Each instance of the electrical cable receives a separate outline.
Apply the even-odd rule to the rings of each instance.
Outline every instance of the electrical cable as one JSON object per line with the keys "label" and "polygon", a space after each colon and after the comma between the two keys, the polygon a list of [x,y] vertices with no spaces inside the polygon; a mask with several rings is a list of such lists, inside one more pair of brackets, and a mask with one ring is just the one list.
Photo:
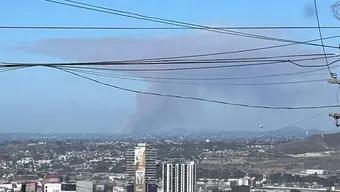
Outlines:
{"label": "electrical cable", "polygon": [[[192,77],[178,77],[158,76],[151,76],[131,75],[125,75],[127,74],[123,75],[127,77],[138,78],[147,79],[166,80],[186,81],[210,81],[229,80],[237,80],[256,79],[269,78],[276,77],[291,76],[296,75],[307,74],[325,70],[327,70],[327,68],[323,68],[321,69],[317,69],[301,71],[297,72],[285,73],[280,73],[264,75],[247,76],[231,77],[202,77],[198,78]],[[112,75],[112,73],[98,72],[97,73],[108,75]],[[333,66],[330,68],[336,68],[340,67],[340,65],[335,65],[337,66]]]}
{"label": "electrical cable", "polygon": [[[242,64],[224,65],[201,66],[195,67],[197,66],[189,67],[183,67],[163,68],[112,68],[92,67],[83,66],[65,65],[47,65],[48,66],[57,66],[66,67],[77,69],[91,69],[96,70],[111,71],[115,71],[136,72],[157,72],[178,71],[199,70],[215,69],[228,68],[240,67],[259,66],[269,65],[286,63],[288,61],[280,61],[278,62],[257,63],[246,64]],[[45,65],[41,65],[41,66],[45,66]]]}
{"label": "electrical cable", "polygon": [[[169,65],[169,64],[173,65],[180,64],[180,65],[187,64],[200,64],[223,63],[247,63],[266,62],[266,61],[270,62],[274,62],[307,61],[323,59],[324,54],[299,54],[294,55],[286,55],[270,56],[254,57],[232,58],[220,58],[202,59],[196,60],[190,59],[180,60],[176,59],[168,60],[157,60],[125,61],[105,61],[83,62],[77,62],[71,63],[73,62],[61,63],[50,63],[42,62],[38,63],[16,62],[0,62],[4,65],[0,65],[0,67],[13,67],[25,65],[25,66],[48,65],[89,65],[123,65],[121,66],[128,65]],[[283,58],[286,57],[307,57],[309,58],[291,59],[274,59],[277,58]],[[331,58],[336,58],[340,56],[335,54],[327,54]],[[315,66],[311,65],[311,67],[322,67],[322,65]],[[292,64],[302,67],[304,65],[299,65],[295,63]],[[319,55],[323,57],[310,57],[313,56],[319,56]]]}
{"label": "electrical cable", "polygon": [[6,72],[15,70],[24,68],[28,68],[26,67],[18,67],[10,68],[6,68],[2,69],[0,66],[0,72]]}
{"label": "electrical cable", "polygon": [[[319,71],[327,70],[327,68],[323,68],[321,69],[317,69],[301,71],[297,72],[285,73],[280,73],[264,75],[247,76],[231,77],[230,76],[226,77],[227,76],[219,77],[198,77],[200,78],[192,77],[179,77],[159,76],[154,76],[128,75],[124,74],[125,77],[139,78],[146,79],[164,80],[181,81],[210,81],[231,80],[237,80],[256,79],[269,78],[274,77],[291,76],[296,75],[313,73]],[[112,73],[99,72],[95,72],[105,75],[112,75]],[[336,65],[331,68],[336,68],[340,67],[340,65]],[[86,71],[86,69],[73,69],[75,70],[79,70]],[[114,75],[118,75],[117,73],[113,73]]]}
{"label": "electrical cable", "polygon": [[[24,29],[31,30],[185,30],[189,29],[194,30],[196,29],[200,30],[205,28],[178,27],[133,27],[115,26],[117,27],[109,26],[58,26],[24,25],[1,25],[0,29],[21,29],[26,30]],[[209,28],[216,29],[220,29],[253,30],[312,30],[317,29],[317,27],[309,26],[227,26],[219,26],[217,27],[211,27]],[[320,28],[323,29],[340,29],[340,27],[334,26],[324,26]]]}
{"label": "electrical cable", "polygon": [[323,111],[319,112],[316,113],[304,118],[293,123],[291,123],[285,126],[280,127],[282,128],[277,129],[270,133],[273,134],[280,132],[283,129],[288,127],[292,127],[307,121],[312,119],[324,113],[325,113],[324,109]]}
{"label": "electrical cable", "polygon": [[[39,64],[41,65],[34,65],[37,66],[46,66],[46,67],[50,66],[54,66],[67,67],[77,69],[91,69],[95,70],[112,71],[116,71],[137,72],[157,72],[176,71],[197,70],[215,69],[228,68],[242,67],[259,66],[278,64],[282,64],[287,63],[287,62],[299,67],[323,67],[326,65],[305,65],[297,64],[297,63],[293,61],[288,60],[286,61],[280,61],[261,63],[236,64],[228,65],[220,65],[202,66],[184,67],[164,68],[112,68],[92,67],[83,66],[67,65],[55,65],[51,64],[47,65]],[[340,60],[337,60],[329,64],[331,65]],[[18,65],[21,66],[23,65]]]}
{"label": "electrical cable", "polygon": [[[45,0],[45,1],[62,5],[67,6],[90,10],[100,12],[126,17],[154,22],[159,23],[182,27],[189,27],[198,28],[196,27],[202,28],[207,31],[225,34],[238,36],[259,39],[274,41],[285,42],[295,43],[314,46],[321,46],[325,47],[338,49],[338,47],[336,46],[323,45],[312,43],[303,43],[299,41],[277,38],[254,34],[241,32],[237,31],[222,29],[224,30],[216,30],[208,26],[200,25],[184,22],[160,18],[156,17],[152,17],[148,16],[120,10],[103,7],[81,2],[69,0],[64,0],[64,2],[53,0]],[[71,3],[64,3],[69,2]]]}
{"label": "electrical cable", "polygon": [[[290,43],[286,44],[270,46],[267,46],[255,48],[245,49],[236,50],[232,51],[216,52],[199,54],[183,55],[177,56],[161,57],[149,58],[145,58],[130,60],[123,60],[126,61],[135,61],[154,60],[159,60],[172,59],[185,58],[202,57],[213,56],[222,55],[235,54],[249,52],[264,50],[270,49],[279,48],[290,46],[297,45],[297,43]],[[339,38],[340,36],[340,35],[334,35],[336,36],[331,36],[323,38],[324,40],[329,39]],[[303,41],[301,42],[311,42],[320,41],[320,38],[316,39],[315,39]]]}
{"label": "electrical cable", "polygon": [[204,98],[189,96],[185,96],[179,95],[169,94],[154,92],[144,91],[133,89],[123,87],[103,82],[71,71],[57,67],[50,66],[50,67],[55,68],[83,79],[86,79],[95,83],[99,84],[116,89],[128,92],[130,92],[138,94],[155,96],[173,98],[186,100],[190,100],[203,102],[214,103],[225,105],[241,107],[250,108],[260,108],[264,109],[281,110],[309,110],[314,109],[331,108],[335,108],[340,106],[338,105],[331,105],[309,106],[292,107],[280,106],[275,106],[253,105],[240,103],[236,103],[219,100],[208,99]]}
{"label": "electrical cable", "polygon": [[[119,15],[122,16],[122,14],[129,14],[125,16],[127,16],[131,18],[140,19],[144,19],[142,20],[150,19],[147,21],[160,22],[158,21],[167,22],[171,22],[170,25],[175,25],[172,23],[186,25],[197,27],[201,27],[205,29],[203,30],[207,30],[211,31],[212,28],[208,26],[201,25],[184,22],[166,19],[164,19],[157,17],[153,17],[135,13],[131,12],[108,8],[91,4],[79,2],[80,1],[70,0],[64,0],[64,1],[80,5],[84,5],[90,7],[117,12],[121,14]],[[261,39],[262,38],[266,40],[280,41],[285,42],[296,42],[298,43],[299,41],[290,40],[278,38],[263,36],[255,34],[241,32],[229,30],[220,30],[224,32],[230,32],[226,34],[234,33],[236,33],[232,35],[235,35],[253,38],[257,38]],[[51,0],[44,0],[46,1],[50,1],[51,3]],[[332,47],[337,49],[339,48],[337,47]],[[314,45],[319,46],[321,46],[316,44],[315,44]],[[326,45],[322,45],[323,48]],[[308,45],[313,45],[312,43]],[[217,31],[212,31],[215,32],[219,32]],[[170,23],[166,23],[164,24],[168,24]],[[137,18],[140,17],[142,18]]]}
{"label": "electrical cable", "polygon": [[[320,26],[320,22],[318,13],[317,2],[318,1],[314,0],[314,5],[316,16],[318,30],[320,39],[321,45],[324,45],[324,41],[322,35],[322,34]],[[322,51],[323,49],[324,56],[328,70],[329,70],[330,75],[332,75],[332,73],[329,66],[328,59],[326,53],[325,48],[326,47],[322,46]]]}
{"label": "electrical cable", "polygon": [[[85,66],[96,66],[98,65],[103,66],[126,65],[124,66],[135,65],[139,63],[125,62],[118,62],[114,61],[108,62],[92,62],[70,63],[18,63],[0,62],[0,63],[4,63],[0,67],[9,67],[32,66],[47,66],[45,67],[52,66],[67,66],[72,68],[87,69],[107,70],[114,71],[142,71],[147,72],[145,71],[152,72],[150,71],[159,72],[170,71],[193,70],[211,69],[224,68],[247,67],[252,66],[256,66],[271,65],[276,64],[289,63],[299,67],[323,67],[327,65],[304,65],[296,63],[302,61],[311,61],[321,59],[324,57],[317,57],[315,58],[307,58],[291,60],[281,60],[269,62],[250,63],[242,64],[220,65],[198,66],[185,67],[163,68],[108,68],[88,67]],[[197,61],[193,62],[173,61],[175,62],[165,62],[162,64],[172,64],[176,63],[181,64],[197,64]],[[335,58],[339,57],[339,55],[333,55],[328,58]],[[155,64],[153,63],[144,63],[142,64]],[[218,63],[220,62],[214,61],[212,63]],[[221,63],[227,63],[222,61]]]}
{"label": "electrical cable", "polygon": [[89,71],[76,69],[72,69],[65,67],[59,67],[62,69],[66,69],[70,71],[76,72],[84,74],[88,74],[103,77],[107,77],[126,80],[141,81],[145,82],[162,83],[169,84],[182,85],[203,86],[258,86],[279,85],[300,84],[310,83],[321,82],[327,82],[327,79],[315,79],[309,80],[291,81],[275,82],[255,83],[187,83],[189,82],[181,83],[177,83],[173,81],[165,80],[149,80],[141,78],[125,76],[123,75],[116,75],[104,74],[93,71]]}
{"label": "electrical cable", "polygon": [[[189,61],[193,62],[196,61],[200,62],[205,61],[229,61],[227,62],[236,61],[234,62],[243,61],[260,61],[265,60],[263,61],[268,61],[268,59],[286,58],[289,57],[304,57],[321,56],[319,55],[324,56],[324,54],[314,53],[310,53],[312,54],[293,54],[283,55],[265,56],[253,57],[225,58],[217,58],[201,59],[197,60],[193,59],[187,60],[189,59],[173,58],[163,58],[157,59],[153,58],[149,59],[131,60],[126,60],[123,62],[131,62],[135,61],[144,62],[156,62],[175,61]],[[337,54],[331,53],[327,53],[328,56],[333,56]]]}

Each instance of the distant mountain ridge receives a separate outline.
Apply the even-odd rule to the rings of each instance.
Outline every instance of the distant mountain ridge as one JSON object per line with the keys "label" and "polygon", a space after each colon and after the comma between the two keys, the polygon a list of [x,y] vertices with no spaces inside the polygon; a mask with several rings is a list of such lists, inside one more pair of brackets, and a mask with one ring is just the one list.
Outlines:
{"label": "distant mountain ridge", "polygon": [[277,130],[269,131],[267,134],[269,135],[267,136],[285,137],[300,137],[302,138],[307,137],[311,135],[322,134],[329,133],[327,132],[315,129],[305,129],[298,127],[292,126],[288,126],[290,127],[285,127]]}
{"label": "distant mountain ridge", "polygon": [[316,152],[320,152],[334,150],[340,150],[340,133],[334,133],[332,134],[323,134],[313,135],[301,140],[297,140],[278,146],[276,150],[283,153],[290,154],[298,154]]}

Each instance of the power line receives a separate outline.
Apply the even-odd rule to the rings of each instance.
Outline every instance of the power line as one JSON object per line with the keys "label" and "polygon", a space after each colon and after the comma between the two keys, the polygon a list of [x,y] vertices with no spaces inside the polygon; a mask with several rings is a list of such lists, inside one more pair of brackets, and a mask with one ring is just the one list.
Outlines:
{"label": "power line", "polygon": [[[167,22],[171,22],[166,24],[174,25],[174,23],[178,25],[179,24],[189,25],[191,27],[200,27],[204,29],[205,30],[211,31],[212,28],[208,26],[201,25],[185,22],[184,22],[156,17],[147,16],[142,14],[139,14],[131,12],[108,8],[101,6],[97,6],[92,4],[84,3],[78,1],[72,0],[65,0],[63,1],[74,3],[79,5],[83,5],[87,6],[106,10],[113,11],[123,14],[128,14],[129,17],[134,16],[136,16],[135,19],[144,19],[142,20],[148,19],[152,19],[148,21],[158,22],[160,21]],[[226,34],[230,34],[234,35],[247,37],[252,38],[257,38],[267,40],[277,41],[288,42],[295,42],[299,43],[299,41],[289,40],[286,39],[269,37],[255,34],[241,32],[229,30],[220,30],[224,32],[229,32]],[[337,47],[332,47],[337,49],[339,48]],[[221,32],[219,31],[212,31],[215,32]],[[322,45],[323,48],[326,45]],[[307,43],[307,44],[312,45],[314,44],[311,44]],[[48,1],[52,1],[50,0],[45,0]],[[141,17],[141,18],[137,18],[137,17]],[[319,46],[321,45],[317,45],[315,46]]]}
{"label": "power line", "polygon": [[[109,26],[51,26],[31,25],[9,25],[5,26],[0,26],[0,29],[7,29],[40,30],[186,30],[190,29],[191,30],[196,30],[194,29],[201,30],[205,28],[180,27],[133,27],[115,26],[117,27]],[[228,26],[222,27],[224,26],[220,26],[216,27],[209,27],[212,29],[222,29],[245,30],[310,30],[317,29],[317,27],[311,26]],[[321,29],[340,29],[340,27],[334,26],[322,26]]]}
{"label": "power line", "polygon": [[[111,61],[104,61],[84,62],[80,62],[54,63],[38,62],[40,63],[17,62],[0,62],[4,65],[0,65],[0,67],[13,67],[25,65],[23,66],[49,65],[118,65],[126,66],[129,65],[169,65],[169,64],[173,65],[180,64],[180,65],[187,64],[200,64],[223,63],[247,63],[270,62],[284,62],[282,61],[288,62],[293,60],[287,59],[285,60],[277,58],[296,57],[307,57],[309,58],[294,59],[294,61],[301,61],[312,60],[323,59],[323,57],[311,57],[314,56],[324,56],[324,54],[292,54],[290,55],[263,56],[261,57],[252,57],[230,58],[221,58],[199,59],[200,60],[190,59],[183,60],[175,59],[170,59],[164,60],[166,59],[159,60],[151,59],[139,60]],[[331,57],[335,57],[335,58],[340,56],[332,53],[333,54],[326,54]],[[313,67],[323,67],[321,66],[316,66],[310,65]]]}
{"label": "power line", "polygon": [[[276,77],[289,76],[312,73],[319,71],[327,70],[327,68],[323,68],[321,69],[317,69],[301,71],[297,72],[286,73],[282,73],[263,75],[248,76],[230,77],[231,76],[225,77],[202,77],[198,78],[192,77],[178,77],[158,76],[151,76],[131,75],[125,75],[123,76],[135,78],[150,79],[160,80],[185,81],[209,81],[230,80],[239,80],[254,79],[258,79]],[[112,73],[98,72],[97,73],[108,75],[112,75]],[[330,68],[336,68],[340,67],[340,65],[336,65]],[[86,71],[85,69],[74,69],[72,70],[77,70]]]}
{"label": "power line", "polygon": [[[238,53],[242,53],[246,52],[263,50],[275,48],[279,48],[289,46],[296,45],[296,43],[291,43],[287,44],[272,46],[263,47],[247,49],[238,50],[225,52],[218,52],[199,54],[186,55],[176,56],[165,57],[149,58],[138,59],[128,60],[124,60],[127,61],[137,61],[152,60],[156,60],[175,59],[184,58],[203,57],[210,56],[225,55]],[[335,35],[337,36],[331,36],[322,38],[325,40],[328,39],[340,38],[340,35]],[[321,39],[311,39],[313,40],[302,41],[305,42],[311,42],[318,41]]]}
{"label": "power line", "polygon": [[[124,11],[98,6],[92,4],[84,3],[76,1],[68,0],[64,0],[64,2],[53,0],[45,0],[45,1],[67,6],[90,10],[100,12],[131,18],[154,22],[159,23],[176,26],[182,27],[203,28],[202,30],[213,32],[244,37],[266,40],[282,42],[286,42],[302,44],[314,46],[323,46],[319,44],[311,43],[303,43],[299,41],[285,39],[272,37],[248,33],[236,31],[224,29],[217,30],[207,26],[178,21],[148,16],[131,12]],[[339,48],[335,46],[323,45],[324,46],[329,48],[333,48],[337,49]],[[64,3],[69,2],[71,3]]]}
{"label": "power line", "polygon": [[[312,54],[292,54],[284,55],[264,56],[254,57],[228,58],[218,58],[202,59],[196,60],[192,59],[188,60],[189,59],[183,61],[186,61],[229,61],[237,61],[235,62],[242,61],[253,61],[251,60],[260,61],[262,60],[269,61],[264,59],[273,59],[291,57],[302,57],[321,56],[319,55],[324,56],[324,54],[314,53],[310,53]],[[136,61],[145,62],[150,61],[148,62],[157,61],[182,61],[184,60],[177,60],[180,59],[185,59],[183,58],[162,58],[154,59],[156,58],[152,58],[150,59],[130,60],[125,60],[125,62],[131,62]],[[327,55],[332,56],[336,55],[333,53],[328,53]]]}
{"label": "power line", "polygon": [[[324,43],[321,30],[320,26],[320,22],[318,13],[317,2],[318,1],[314,0],[314,5],[316,16],[318,30],[321,43],[321,45],[324,45]],[[331,76],[332,74],[332,73],[330,69],[326,53],[325,48],[326,47],[322,46],[322,51],[323,49],[324,56],[328,70],[330,74]]]}
{"label": "power line", "polygon": [[[313,58],[307,58],[291,60],[280,60],[267,62],[263,62],[240,64],[219,65],[199,66],[184,67],[162,68],[112,68],[90,67],[86,66],[110,66],[121,65],[126,66],[139,64],[132,62],[118,62],[114,61],[106,62],[92,62],[70,63],[11,63],[1,62],[4,64],[0,67],[12,67],[31,66],[29,67],[36,66],[46,66],[44,67],[53,66],[58,66],[83,69],[94,69],[98,70],[119,71],[137,71],[152,72],[150,71],[159,72],[170,71],[193,70],[213,69],[224,68],[246,67],[253,66],[260,66],[278,64],[289,63],[299,67],[312,67],[314,68],[327,66],[325,65],[305,65],[299,64],[296,62],[305,61],[311,61],[321,59],[324,57],[317,57]],[[176,61],[172,62],[159,62],[165,64],[176,64],[174,63],[183,64],[197,64],[197,61],[192,62],[190,61],[186,62],[186,61]],[[339,57],[339,55],[334,55],[329,58],[335,58]],[[330,63],[333,64],[339,60],[337,60]],[[145,62],[144,64],[155,64],[153,63],[149,63]],[[219,63],[215,61],[211,63]],[[224,61],[220,63],[228,63]]]}
{"label": "power line", "polygon": [[274,134],[280,132],[283,128],[292,127],[305,122],[314,118],[324,113],[325,113],[325,111],[321,111],[321,112],[316,113],[306,117],[295,122],[289,124],[278,129],[277,129],[270,134]]}
{"label": "power line", "polygon": [[0,72],[6,72],[15,70],[25,68],[27,67],[21,67],[7,68],[3,68],[3,70],[0,66]]}
{"label": "power line", "polygon": [[[29,66],[65,66],[77,68],[91,68],[85,66],[124,66],[147,65],[167,65],[172,64],[170,65],[181,64],[179,65],[188,64],[195,64],[224,63],[230,63],[225,61],[219,61],[221,62],[213,61],[214,62],[208,61],[203,62],[193,61],[184,61],[162,62],[156,63],[150,62],[146,63],[132,62],[121,62],[111,61],[109,62],[91,62],[69,63],[22,63],[0,62],[2,63],[1,67],[8,68],[12,67]],[[216,65],[191,67],[164,68],[92,68],[93,69],[103,70],[124,71],[163,71],[182,70],[205,69],[223,68],[236,67],[251,66],[268,65],[280,63],[290,62],[286,60],[282,61],[280,60],[274,61],[266,62],[255,62],[255,63],[247,61],[247,63],[245,64],[220,65]],[[235,63],[243,63],[245,61],[239,61]],[[318,65],[317,67],[322,67]],[[236,62],[229,62],[234,63]]]}
{"label": "power line", "polygon": [[[299,67],[323,67],[326,65],[305,65],[297,64],[296,61],[287,60],[285,61],[278,61],[262,63],[251,63],[243,64],[221,65],[200,66],[184,67],[162,68],[109,68],[95,67],[81,66],[65,64],[56,65],[52,64],[46,65],[42,64],[32,65],[35,66],[43,66],[47,67],[50,66],[54,66],[67,67],[77,69],[90,69],[95,70],[112,71],[116,71],[137,72],[158,72],[175,71],[196,70],[216,69],[227,68],[243,67],[258,66],[272,65],[277,64],[290,63]],[[340,59],[335,61],[329,64],[333,64],[339,61],[340,61]],[[14,66],[23,66],[21,65],[11,65]],[[308,59],[304,59],[305,61]]]}
{"label": "power line", "polygon": [[[148,58],[139,59],[127,60],[124,61],[137,61],[148,60],[173,59],[185,58],[202,57],[210,56],[225,55],[229,54],[242,53],[246,52],[263,50],[275,48],[279,48],[289,46],[295,45],[298,43],[288,43],[290,44],[286,44],[280,45],[270,46],[255,48],[238,50],[225,52],[218,52],[199,54],[186,55],[176,56],[166,57]],[[325,40],[328,39],[340,38],[340,35],[335,35],[337,36],[331,36],[322,38]],[[302,41],[305,42],[311,42],[318,41],[321,39],[311,39],[313,40]]]}
{"label": "power line", "polygon": [[71,69],[66,67],[60,67],[60,68],[69,70],[70,71],[76,72],[84,74],[88,74],[103,77],[107,77],[126,80],[141,81],[145,82],[162,83],[169,84],[182,85],[203,86],[261,86],[276,85],[280,85],[301,84],[310,83],[321,82],[327,82],[327,79],[316,79],[310,80],[290,81],[275,82],[255,83],[187,83],[189,82],[184,83],[180,83],[172,81],[167,80],[153,80],[134,77],[122,75],[104,74],[99,72],[75,69]]}
{"label": "power line", "polygon": [[[215,69],[228,68],[240,67],[259,66],[270,65],[284,63],[288,62],[286,61],[280,61],[278,62],[257,63],[246,64],[242,64],[224,65],[203,66],[183,67],[163,68],[111,68],[91,67],[84,66],[64,65],[41,65],[42,66],[57,66],[66,67],[77,69],[91,69],[95,70],[112,71],[116,71],[137,72],[157,72],[176,71],[197,70]],[[36,65],[36,66],[40,66],[40,65]]]}
{"label": "power line", "polygon": [[[162,68],[112,68],[92,67],[88,67],[88,65],[101,65],[107,66],[110,65],[115,65],[113,64],[105,64],[101,63],[97,64],[90,63],[87,65],[81,64],[75,63],[77,64],[29,64],[31,65],[25,64],[6,64],[2,66],[7,67],[15,67],[27,65],[28,66],[42,66],[46,67],[53,66],[67,67],[77,69],[92,69],[96,70],[113,71],[125,71],[146,72],[158,72],[173,71],[194,70],[215,69],[225,68],[242,67],[257,66],[270,65],[288,62],[289,61],[274,61],[276,62],[258,63],[242,64],[222,65],[202,66],[184,67]],[[191,64],[195,64],[195,61],[194,63]]]}
{"label": "power line", "polygon": [[[130,75],[123,75],[126,77],[137,78],[142,79],[161,80],[182,81],[209,81],[230,80],[239,80],[254,79],[258,79],[276,77],[288,76],[304,74],[316,72],[325,70],[325,68],[321,68],[323,69],[315,69],[311,70],[303,71],[288,73],[281,73],[265,75],[246,76],[236,77],[202,77],[198,78],[192,77],[167,77],[161,76],[163,77],[155,76],[150,76]],[[96,73],[109,76],[113,75],[112,73],[108,73],[100,72],[97,71],[92,73]],[[74,69],[72,70],[81,71],[85,71],[87,70],[78,69]],[[336,65],[338,66],[334,66],[331,68],[336,68],[340,66],[340,65]],[[333,62],[338,62],[339,60],[335,61]]]}
{"label": "power line", "polygon": [[[214,56],[221,55],[225,55],[232,54],[249,52],[256,51],[271,49],[278,48],[286,47],[288,46],[297,45],[297,43],[287,43],[289,44],[276,45],[272,46],[268,46],[255,48],[245,49],[230,51],[219,52],[207,53],[199,54],[183,55],[179,56],[161,57],[151,58],[145,59],[147,58],[139,59],[129,60],[127,61],[132,61],[151,60],[170,59],[186,58],[201,57]],[[340,35],[335,35],[337,36],[331,36],[323,38],[324,40],[329,39],[339,38],[340,36]],[[320,41],[319,37],[318,39],[314,39],[310,40],[302,41],[303,43],[310,42]]]}
{"label": "power line", "polygon": [[52,67],[73,75],[83,79],[86,79],[95,83],[103,85],[109,87],[121,90],[128,92],[137,93],[135,94],[149,95],[161,97],[164,97],[180,99],[198,101],[202,102],[215,103],[225,105],[241,107],[252,108],[272,109],[273,110],[309,110],[314,109],[331,108],[335,108],[340,106],[338,105],[332,105],[310,106],[293,107],[279,106],[272,106],[254,105],[239,103],[228,102],[226,101],[209,99],[197,97],[169,94],[154,92],[144,91],[127,88],[103,82],[71,71],[57,67]]}

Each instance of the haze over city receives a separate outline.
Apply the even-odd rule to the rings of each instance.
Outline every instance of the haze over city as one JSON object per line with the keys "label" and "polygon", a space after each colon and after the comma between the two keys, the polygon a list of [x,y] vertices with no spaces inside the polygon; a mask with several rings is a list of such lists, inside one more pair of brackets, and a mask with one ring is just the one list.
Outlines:
{"label": "haze over city", "polygon": [[163,1],[149,0],[140,1],[124,0],[107,1],[93,0],[2,0],[0,7],[0,192],[340,192],[340,79],[338,75],[340,64],[340,0],[230,0],[226,1],[180,0]]}
{"label": "haze over city", "polygon": [[[260,124],[265,131],[279,129],[314,115],[310,120],[293,125],[307,130],[316,129],[326,131],[335,130],[334,121],[328,115],[332,110],[325,109],[307,110],[272,110],[241,107],[131,93],[109,88],[52,68],[38,66],[0,73],[0,86],[3,88],[0,95],[1,132],[83,133],[128,133],[219,132],[237,130],[258,130]],[[112,61],[211,53],[278,45],[282,42],[251,38],[195,29],[162,29],[70,30],[18,29],[2,28],[0,32],[0,62],[13,62],[36,63]],[[260,26],[309,26],[315,28],[293,29],[237,29],[238,31],[273,37],[303,41],[319,38],[313,1],[308,0],[262,1],[241,0],[237,1],[151,1],[139,2],[118,0],[109,2],[101,1],[90,1],[86,2],[156,17],[215,27]],[[329,74],[327,70],[321,70],[314,73],[272,78],[226,80],[220,81],[173,81],[164,83],[155,81],[139,81],[128,79],[114,79],[101,76],[97,78],[106,82],[133,89],[204,98],[254,105],[277,106],[311,106],[336,104],[336,86],[328,83]],[[142,27],[177,27],[175,26],[71,7],[46,1],[3,1],[0,8],[1,26],[55,26]],[[196,70],[152,72],[115,71],[114,75],[190,78],[240,77],[299,72],[306,70],[287,63],[275,65]],[[218,55],[213,58],[265,57],[298,54],[321,54],[322,50],[320,46],[295,45],[281,48],[225,55]],[[319,16],[322,26],[339,26],[339,21],[331,10],[333,0],[318,1]],[[323,81],[305,83],[266,85],[248,85],[246,84],[273,83],[310,80],[316,79]],[[323,37],[337,36],[338,29],[326,28],[321,30]],[[324,44],[338,46],[339,38],[324,39]],[[308,65],[324,64],[324,60],[302,62]],[[327,53],[339,53],[336,49],[326,48]]]}

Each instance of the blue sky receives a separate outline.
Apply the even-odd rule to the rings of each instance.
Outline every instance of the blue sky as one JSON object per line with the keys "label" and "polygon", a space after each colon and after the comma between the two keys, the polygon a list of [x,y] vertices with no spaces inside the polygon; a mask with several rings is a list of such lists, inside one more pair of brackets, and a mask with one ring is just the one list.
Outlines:
{"label": "blue sky", "polygon": [[[160,100],[140,98],[134,94],[117,91],[88,82],[54,70],[41,68],[33,68],[4,73],[0,73],[0,85],[2,89],[0,96],[0,132],[119,132],[139,125],[139,121],[151,126],[167,127],[163,129],[177,128],[206,130],[211,126],[217,130],[240,129],[251,129],[256,123],[267,124],[268,129],[278,128],[275,123],[282,118],[282,125],[306,116],[312,112],[298,112],[291,116],[289,112],[279,112],[281,115],[268,115],[273,113],[268,111],[246,110],[206,104],[189,103],[190,107],[200,112],[190,117],[185,109],[186,103]],[[123,55],[130,58],[191,53],[198,51],[219,51],[224,45],[218,43],[218,39],[225,38],[215,34],[190,30],[176,31],[157,30],[153,31],[128,31],[124,30],[98,31],[70,31],[18,30],[0,29],[0,61],[35,62],[77,61],[84,60],[116,59]],[[223,26],[316,26],[312,0],[256,0],[218,0],[214,1],[198,0],[177,0],[167,1],[147,0],[139,1],[127,0],[101,1],[86,1],[86,2],[113,8],[164,18],[206,25]],[[58,5],[41,0],[30,1],[8,0],[2,2],[0,9],[0,26],[23,25],[104,26],[147,27],[167,26],[158,24]],[[212,93],[208,90],[195,90],[190,92],[185,88],[168,90],[157,85],[127,81],[115,80],[115,84],[142,89],[153,89],[185,94],[197,94],[201,96],[222,99],[232,99],[243,103],[256,102],[263,104],[280,104],[280,101],[267,102],[263,96],[274,98],[278,93],[289,96],[301,87],[284,88],[279,90],[272,88],[265,89],[243,88],[228,91],[220,90]],[[333,16],[330,7],[334,0],[318,0],[320,19],[323,26],[339,26],[340,21]],[[294,39],[308,39],[319,38],[316,30],[286,32],[282,31],[264,34]],[[324,101],[323,97],[334,97],[335,87],[320,88],[330,90],[329,94],[312,96],[309,104],[334,103],[335,99]],[[157,53],[157,49],[150,47],[149,53],[133,49],[135,41],[141,47],[155,44],[164,50]],[[328,118],[323,118],[314,128],[324,129],[333,125]],[[260,119],[259,122],[241,124],[239,118],[246,113],[251,120]],[[246,46],[258,45],[263,42],[248,39],[237,41]],[[319,87],[303,90],[302,100],[310,100],[303,98],[313,94]],[[111,47],[126,46],[120,54],[108,52]],[[290,98],[282,103],[289,105],[300,104],[300,100]],[[166,118],[152,126],[160,113],[166,113]],[[337,34],[336,30],[323,30],[324,36]],[[105,55],[88,54],[96,49],[104,51]],[[328,44],[337,45],[340,39],[327,41]],[[167,42],[177,49],[166,50]],[[169,105],[176,104],[176,107],[167,112]],[[195,122],[194,118],[202,118],[203,123]],[[133,51],[126,53],[129,45]],[[236,71],[233,74],[249,73]],[[205,115],[213,111],[214,116]],[[229,115],[233,120],[225,120]],[[310,49],[321,52],[319,48]],[[138,115],[149,113],[146,117]],[[140,120],[135,122],[131,124],[136,118]],[[187,44],[192,45],[186,49]],[[175,122],[180,117],[181,121]],[[92,47],[85,50],[87,46]],[[212,43],[211,39],[217,42]]]}

